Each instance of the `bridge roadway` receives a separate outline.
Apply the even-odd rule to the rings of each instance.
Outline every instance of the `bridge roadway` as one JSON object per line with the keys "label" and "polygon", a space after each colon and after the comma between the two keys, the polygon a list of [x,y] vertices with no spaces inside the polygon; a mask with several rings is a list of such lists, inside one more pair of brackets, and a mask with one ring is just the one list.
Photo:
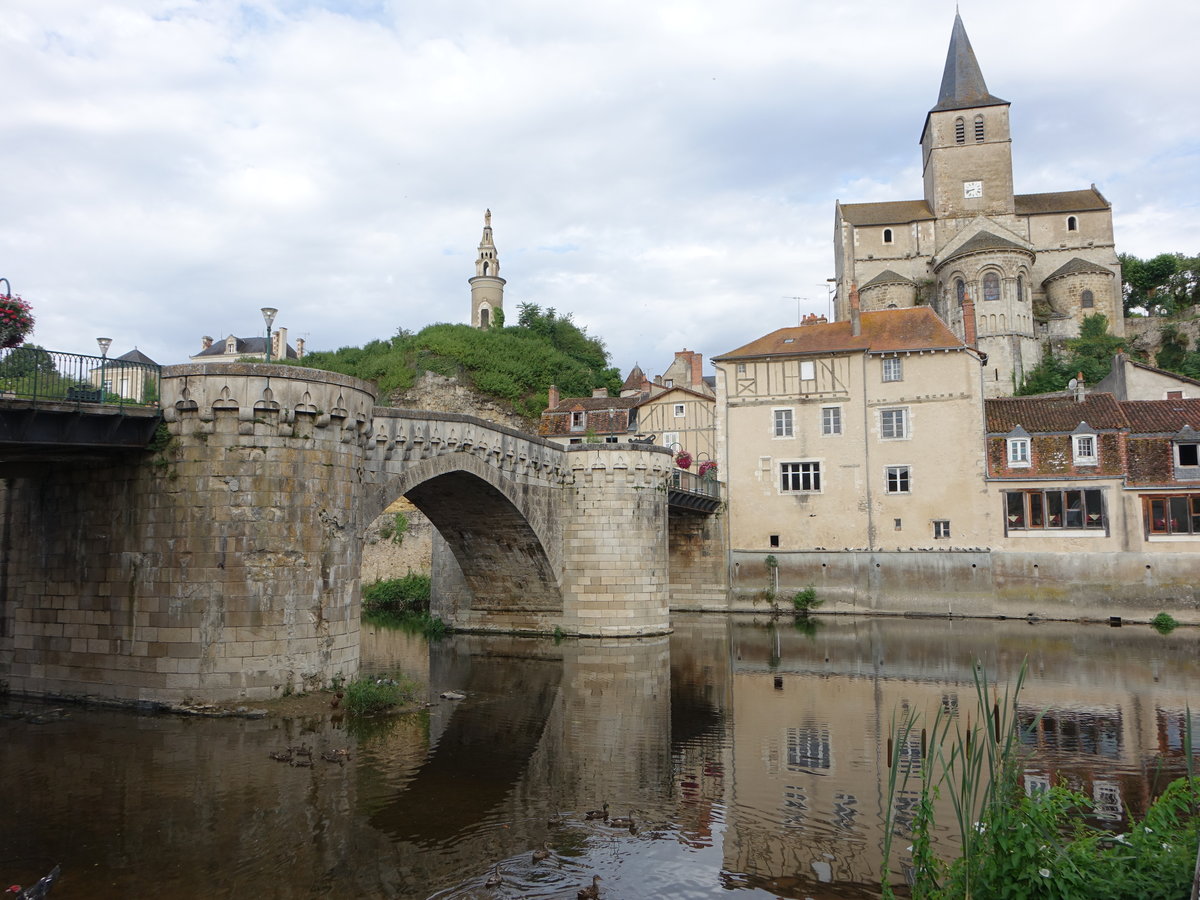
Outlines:
{"label": "bridge roadway", "polygon": [[288,366],[228,363],[167,367],[162,370],[162,412],[171,440],[146,453],[6,471],[0,581],[0,678],[13,692],[110,697],[126,700],[261,699],[311,687],[357,672],[362,535],[367,525],[396,498],[406,496],[433,521],[442,549],[435,562],[435,611],[456,627],[474,630],[628,638],[668,632],[670,589],[724,596],[724,549],[717,516],[667,514],[671,456],[664,448],[589,444],[569,448],[468,416],[376,407],[372,385],[343,375]]}

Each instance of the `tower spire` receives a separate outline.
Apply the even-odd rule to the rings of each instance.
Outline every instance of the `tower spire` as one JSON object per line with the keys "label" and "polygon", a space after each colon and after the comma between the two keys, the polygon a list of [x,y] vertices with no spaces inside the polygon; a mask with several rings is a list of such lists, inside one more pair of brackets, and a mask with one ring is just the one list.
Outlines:
{"label": "tower spire", "polygon": [[1008,102],[989,93],[980,68],[957,8],[939,94],[938,101],[933,110],[951,110],[1004,104]]}
{"label": "tower spire", "polygon": [[485,210],[483,230],[476,262],[476,275],[470,279],[472,304],[471,309],[471,325],[480,328],[490,328],[496,321],[496,313],[502,310],[504,279],[499,276],[500,266],[491,223],[491,208]]}

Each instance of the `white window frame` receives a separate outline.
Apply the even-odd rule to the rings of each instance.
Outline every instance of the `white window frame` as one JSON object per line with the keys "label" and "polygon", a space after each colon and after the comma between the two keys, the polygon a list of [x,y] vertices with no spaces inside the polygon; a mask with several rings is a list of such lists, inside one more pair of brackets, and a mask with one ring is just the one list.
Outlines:
{"label": "white window frame", "polygon": [[675,403],[673,406],[673,414],[675,418],[685,417],[686,413],[686,408],[684,403]]}
{"label": "white window frame", "polygon": [[795,434],[794,424],[795,420],[794,409],[790,407],[777,407],[772,409],[772,437],[778,439],[786,439],[793,438]]}
{"label": "white window frame", "polygon": [[[1098,445],[1097,434],[1079,434],[1072,436],[1073,463],[1078,466],[1093,466],[1098,465]],[[1087,451],[1090,444],[1090,452]]]}
{"label": "white window frame", "polygon": [[[822,463],[818,460],[786,460],[779,463],[779,490],[781,494],[814,494],[822,492]],[[787,484],[797,482],[802,486],[792,488]]]}
{"label": "white window frame", "polygon": [[1025,437],[1007,438],[1006,443],[1006,452],[1007,464],[1009,468],[1028,468],[1031,464],[1031,455],[1030,438]]}
{"label": "white window frame", "polygon": [[[1177,468],[1193,469],[1200,465],[1200,443],[1192,441],[1176,441],[1173,446],[1174,452],[1174,461]],[[1183,447],[1190,447],[1190,455],[1194,455],[1198,462],[1185,464],[1182,460],[1182,456],[1181,451]]]}
{"label": "white window frame", "polygon": [[802,360],[800,363],[800,377],[801,381],[808,381],[815,380],[815,362],[810,360]]}
{"label": "white window frame", "polygon": [[882,382],[899,382],[903,380],[903,364],[901,358],[897,357],[886,357],[882,359]]}
{"label": "white window frame", "polygon": [[[879,432],[881,440],[908,440],[911,436],[911,428],[909,418],[909,411],[907,407],[888,407],[879,410]],[[884,425],[886,420],[891,420],[891,426]],[[899,429],[897,426],[896,416],[898,416]],[[891,430],[891,434],[886,433]]]}
{"label": "white window frame", "polygon": [[821,412],[822,416],[821,429],[822,436],[840,436],[843,434],[842,417],[842,407],[836,406],[823,406]]}
{"label": "white window frame", "polygon": [[885,467],[885,493],[890,494],[912,494],[912,468],[908,465],[894,465]]}
{"label": "white window frame", "polygon": [[951,537],[950,520],[946,519],[935,519],[933,522],[933,531],[935,540],[949,539]]}
{"label": "white window frame", "polygon": [[679,436],[679,432],[664,432],[662,436],[662,446],[672,449],[676,446],[680,446]]}
{"label": "white window frame", "polygon": [[586,431],[587,414],[586,411],[572,411],[570,414],[570,428],[571,432]]}

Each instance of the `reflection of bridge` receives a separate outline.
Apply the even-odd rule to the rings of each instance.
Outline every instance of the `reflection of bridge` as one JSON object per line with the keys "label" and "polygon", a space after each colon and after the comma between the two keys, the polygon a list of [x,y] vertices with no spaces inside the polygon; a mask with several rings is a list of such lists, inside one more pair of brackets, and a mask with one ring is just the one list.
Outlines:
{"label": "reflection of bridge", "polygon": [[445,545],[435,570],[437,611],[455,625],[476,629],[611,636],[651,634],[669,631],[669,588],[721,590],[725,566],[713,516],[669,514],[671,457],[665,448],[597,445],[566,448],[471,417],[375,407],[371,386],[346,376],[286,366],[229,363],[170,367],[162,371],[162,419],[170,436],[142,454],[15,470],[9,482],[0,604],[0,676],[12,689],[141,698],[267,696],[355,671],[358,657],[359,573],[362,531],[392,500],[405,495],[430,517]]}

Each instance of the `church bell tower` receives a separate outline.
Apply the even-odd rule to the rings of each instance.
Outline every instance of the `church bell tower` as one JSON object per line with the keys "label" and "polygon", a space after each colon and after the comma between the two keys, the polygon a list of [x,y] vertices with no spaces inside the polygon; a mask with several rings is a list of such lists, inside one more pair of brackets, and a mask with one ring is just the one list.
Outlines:
{"label": "church bell tower", "polygon": [[468,280],[471,287],[471,324],[475,327],[485,329],[490,328],[495,322],[496,311],[502,310],[505,280],[499,276],[499,261],[493,238],[490,208],[484,213],[484,226],[476,263],[476,275]]}

